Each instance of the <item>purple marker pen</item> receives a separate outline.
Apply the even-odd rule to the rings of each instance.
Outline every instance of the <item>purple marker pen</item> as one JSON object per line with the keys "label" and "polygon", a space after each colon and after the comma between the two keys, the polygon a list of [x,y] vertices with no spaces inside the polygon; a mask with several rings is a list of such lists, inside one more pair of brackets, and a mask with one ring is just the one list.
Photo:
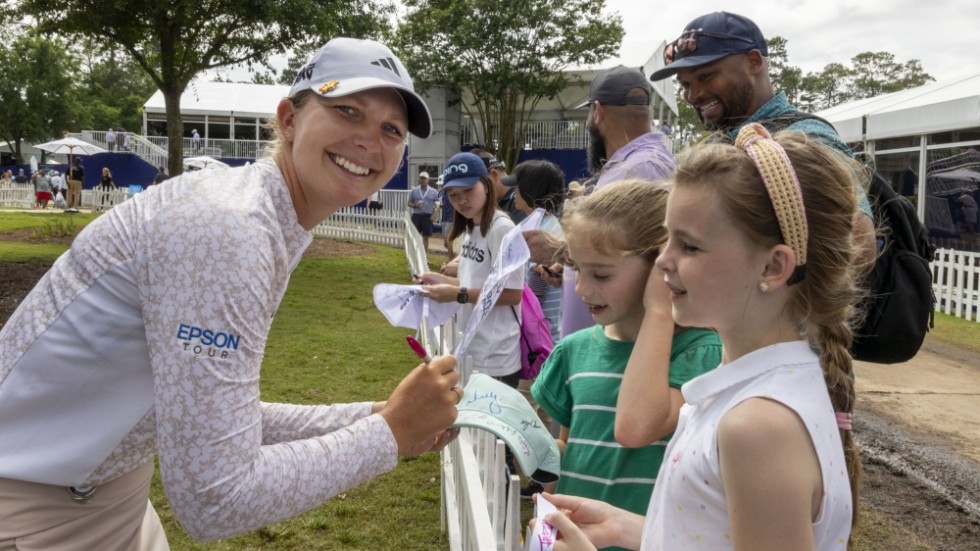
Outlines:
{"label": "purple marker pen", "polygon": [[410,336],[406,336],[406,340],[413,351],[425,364],[431,362],[431,358],[425,349],[413,336],[409,335]]}

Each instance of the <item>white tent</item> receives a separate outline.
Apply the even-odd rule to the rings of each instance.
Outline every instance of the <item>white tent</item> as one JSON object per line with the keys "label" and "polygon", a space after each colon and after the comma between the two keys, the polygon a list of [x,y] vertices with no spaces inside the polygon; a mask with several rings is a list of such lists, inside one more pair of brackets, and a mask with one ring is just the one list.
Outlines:
{"label": "white tent", "polygon": [[[288,95],[289,87],[284,85],[268,85],[214,82],[195,80],[185,91],[181,98],[180,109],[182,115],[217,115],[250,118],[265,118],[272,115],[280,100]],[[149,114],[165,114],[166,110],[163,94],[158,90],[144,103],[144,111]]]}
{"label": "white tent", "polygon": [[833,124],[845,142],[850,143],[906,136],[916,136],[933,133],[980,127],[980,72],[974,75],[946,81],[931,83],[911,89],[846,103],[816,113]]}

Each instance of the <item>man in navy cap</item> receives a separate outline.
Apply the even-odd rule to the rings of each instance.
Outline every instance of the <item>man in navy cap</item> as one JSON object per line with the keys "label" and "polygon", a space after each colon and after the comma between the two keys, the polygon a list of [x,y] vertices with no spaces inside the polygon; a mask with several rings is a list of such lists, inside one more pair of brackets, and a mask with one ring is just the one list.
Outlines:
{"label": "man in navy cap", "polygon": [[[783,92],[775,93],[768,70],[768,48],[764,37],[757,25],[746,17],[726,12],[715,12],[697,18],[690,22],[678,38],[664,48],[664,67],[653,73],[649,79],[656,81],[675,75],[683,91],[683,97],[694,109],[706,129],[725,132],[734,140],[741,126],[754,122],[760,123],[798,112]],[[818,119],[803,119],[787,124],[786,128],[806,133],[849,155],[854,155],[832,126]],[[875,253],[874,230],[870,205],[862,191],[859,206],[864,215],[855,218],[855,240],[867,256]]]}
{"label": "man in navy cap", "polygon": [[[684,99],[692,106],[707,130],[727,131],[733,139],[744,124],[777,117],[797,111],[788,101],[783,92],[775,93],[768,71],[768,50],[766,40],[756,24],[744,16],[725,12],[715,12],[697,18],[690,22],[680,36],[666,46],[664,53],[665,66],[651,75],[650,80],[657,81],[675,75],[683,91]],[[806,119],[790,125],[794,129],[819,137],[834,147],[851,154],[834,128],[814,119]]]}

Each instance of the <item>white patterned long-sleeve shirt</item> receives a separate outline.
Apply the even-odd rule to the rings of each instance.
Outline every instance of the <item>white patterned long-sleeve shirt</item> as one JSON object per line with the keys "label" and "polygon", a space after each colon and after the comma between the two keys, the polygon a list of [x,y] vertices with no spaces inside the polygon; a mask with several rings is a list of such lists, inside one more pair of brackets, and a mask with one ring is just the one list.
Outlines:
{"label": "white patterned long-sleeve shirt", "polygon": [[294,516],[317,505],[341,491],[394,468],[397,463],[397,444],[382,416],[370,414],[371,403],[324,406],[300,406],[260,402],[259,375],[269,329],[292,272],[312,238],[298,223],[288,190],[275,163],[267,159],[244,168],[207,170],[188,174],[152,188],[119,205],[84,228],[0,331],[0,477],[57,485],[90,486],[107,482],[158,456],[163,483],[172,508],[185,529],[197,539],[226,537]]}

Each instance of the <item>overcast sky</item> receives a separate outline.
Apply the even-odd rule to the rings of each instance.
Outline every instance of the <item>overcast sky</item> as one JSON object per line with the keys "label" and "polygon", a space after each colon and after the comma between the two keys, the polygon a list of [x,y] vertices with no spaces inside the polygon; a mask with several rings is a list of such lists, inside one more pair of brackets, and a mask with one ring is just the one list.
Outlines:
{"label": "overcast sky", "polygon": [[710,0],[651,2],[636,0],[606,0],[607,10],[622,14],[626,34],[621,54],[625,60],[648,57],[662,40],[674,40],[692,19],[710,12],[723,10],[741,14],[757,22],[765,37],[782,36],[787,40],[789,64],[800,67],[805,72],[818,71],[831,62],[848,63],[855,54],[868,51],[886,51],[894,54],[899,64],[917,58],[926,73],[941,81],[980,72],[980,3],[976,0],[756,0],[736,4],[730,0]]}
{"label": "overcast sky", "polygon": [[[830,62],[848,63],[855,54],[870,51],[886,51],[895,55],[897,62],[904,63],[912,59],[919,59],[924,71],[940,81],[980,73],[980,0],[755,0],[734,6],[732,0],[710,0],[647,2],[640,0],[606,0],[607,11],[621,13],[626,32],[620,58],[603,64],[609,67],[619,61],[631,65],[641,66],[653,53],[661,41],[675,39],[692,19],[713,11],[728,10],[748,17],[758,24],[765,37],[781,36],[787,39],[789,63],[807,72],[822,70]],[[251,76],[243,69],[225,70],[221,73],[234,78],[250,80]],[[286,63],[283,57],[276,60],[277,65]]]}

